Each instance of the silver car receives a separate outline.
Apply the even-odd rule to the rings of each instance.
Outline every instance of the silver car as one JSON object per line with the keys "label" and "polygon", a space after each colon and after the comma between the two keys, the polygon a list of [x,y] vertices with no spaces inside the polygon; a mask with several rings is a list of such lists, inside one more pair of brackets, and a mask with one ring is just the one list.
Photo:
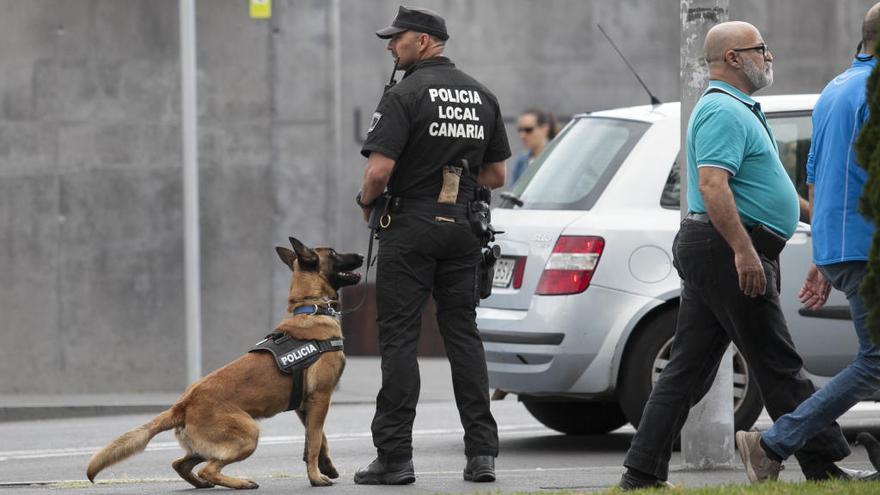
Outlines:
{"label": "silver car", "polygon": [[[672,103],[655,106],[638,106],[575,116],[516,184],[508,197],[493,212],[493,225],[506,233],[497,237],[504,257],[496,265],[493,295],[478,307],[478,325],[485,345],[491,386],[501,393],[516,393],[530,413],[546,426],[570,434],[606,433],[629,422],[637,425],[653,383],[666,364],[676,322],[681,282],[672,266],[671,245],[679,224],[679,104]],[[844,296],[835,291],[822,311],[801,310],[796,295],[811,260],[811,228],[803,221],[783,252],[781,260],[783,310],[798,352],[803,356],[806,371],[819,386],[852,361],[858,346]],[[781,158],[800,194],[805,195],[805,164],[810,145],[812,109],[818,95],[757,97],[777,138]],[[763,409],[759,391],[741,354],[734,353],[734,401],[736,429],[749,429]]]}

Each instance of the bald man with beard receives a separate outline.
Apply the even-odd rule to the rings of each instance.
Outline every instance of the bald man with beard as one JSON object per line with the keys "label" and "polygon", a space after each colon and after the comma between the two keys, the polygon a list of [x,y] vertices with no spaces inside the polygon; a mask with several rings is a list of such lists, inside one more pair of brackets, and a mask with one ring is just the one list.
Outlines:
{"label": "bald man with beard", "polygon": [[[832,285],[846,295],[859,345],[855,360],[792,412],[776,419],[772,427],[763,433],[741,431],[736,433],[736,444],[750,481],[757,482],[774,476],[780,468],[781,462],[795,452],[815,434],[859,402],[880,391],[880,348],[871,341],[866,321],[868,310],[858,291],[867,270],[867,263],[875,226],[858,211],[861,194],[868,177],[868,172],[857,163],[853,145],[868,117],[867,80],[877,65],[875,49],[880,38],[880,2],[867,12],[862,25],[862,48],[847,70],[839,75],[824,88],[813,112],[813,132],[807,170],[812,210],[813,263],[799,295],[801,302],[810,309],[822,308]],[[870,478],[880,479],[875,472]]]}
{"label": "bald man with beard", "polygon": [[[745,22],[728,22],[714,26],[707,34],[703,49],[709,66],[710,84],[691,114],[686,138],[689,210],[673,243],[674,264],[683,282],[677,326],[670,360],[651,393],[624,463],[627,469],[618,485],[625,490],[667,485],[668,467],[672,449],[691,408],[710,388],[725,350],[732,341],[745,357],[761,391],[767,410],[774,419],[792,411],[816,390],[802,370],[803,364],[792,343],[779,303],[779,253],[796,229],[799,215],[798,196],[780,160],[775,140],[758,103],[749,96],[773,82],[773,57],[757,28]],[[832,421],[820,430],[795,453],[806,478],[813,480],[850,477],[833,463],[849,455],[849,447],[837,423]]]}

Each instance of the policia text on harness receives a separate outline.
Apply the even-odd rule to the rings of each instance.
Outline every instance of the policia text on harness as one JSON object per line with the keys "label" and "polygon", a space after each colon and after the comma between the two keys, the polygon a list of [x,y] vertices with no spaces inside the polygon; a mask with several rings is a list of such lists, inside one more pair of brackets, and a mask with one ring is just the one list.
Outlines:
{"label": "policia text on harness", "polygon": [[[280,371],[293,376],[293,385],[288,410],[297,410],[301,405],[304,389],[303,377],[306,369],[316,361],[323,352],[343,351],[343,342],[341,338],[325,340],[298,340],[280,332],[273,332],[257,343],[249,352],[268,352],[272,354]],[[298,308],[293,314],[310,314],[336,316],[320,306],[308,306]]]}

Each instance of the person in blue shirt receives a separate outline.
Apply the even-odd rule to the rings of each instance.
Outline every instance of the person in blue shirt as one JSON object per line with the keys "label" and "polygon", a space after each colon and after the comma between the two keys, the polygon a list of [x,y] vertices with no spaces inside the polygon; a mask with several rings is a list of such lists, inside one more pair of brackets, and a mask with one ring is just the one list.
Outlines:
{"label": "person in blue shirt", "polygon": [[524,174],[530,165],[550,141],[555,137],[559,130],[559,126],[553,114],[536,108],[526,110],[520,115],[517,122],[517,132],[523,145],[526,149],[517,156],[510,174],[510,185],[514,184],[518,178]]}
{"label": "person in blue shirt", "polygon": [[[624,491],[666,484],[672,449],[690,410],[710,388],[723,355],[732,341],[747,360],[760,389],[768,412],[774,419],[792,411],[816,389],[802,371],[803,361],[794,348],[779,302],[779,252],[796,229],[799,215],[798,195],[781,162],[775,140],[758,103],[749,96],[773,82],[773,57],[758,29],[746,22],[727,22],[716,25],[707,33],[704,49],[709,68],[709,85],[690,116],[686,139],[688,212],[673,243],[673,262],[683,282],[671,357],[652,391],[624,461],[625,471],[619,485]],[[833,463],[849,455],[849,445],[834,421],[818,432],[796,453],[805,477],[816,480],[847,476]]]}
{"label": "person in blue shirt", "polygon": [[[774,425],[765,432],[737,432],[737,443],[751,481],[761,481],[761,473],[778,471],[780,462],[802,447],[814,435],[825,428],[854,405],[880,391],[880,348],[872,343],[866,325],[867,309],[857,290],[867,270],[868,255],[875,226],[858,212],[859,202],[868,174],[857,162],[853,147],[868,116],[866,85],[869,75],[877,66],[874,49],[880,37],[880,3],[876,3],[867,13],[862,27],[862,52],[857,54],[850,68],[831,81],[823,90],[813,112],[813,131],[811,149],[807,164],[807,175],[812,213],[813,265],[798,296],[806,308],[817,309],[823,305],[832,286],[846,294],[859,344],[858,352],[854,361],[792,412],[776,419]],[[875,472],[870,478],[880,479]]]}

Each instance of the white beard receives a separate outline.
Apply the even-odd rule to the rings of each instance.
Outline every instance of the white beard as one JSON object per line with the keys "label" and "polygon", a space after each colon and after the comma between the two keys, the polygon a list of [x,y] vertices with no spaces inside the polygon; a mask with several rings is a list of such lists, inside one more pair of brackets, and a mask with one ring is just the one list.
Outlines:
{"label": "white beard", "polygon": [[744,71],[748,79],[756,91],[765,87],[772,85],[774,78],[772,66],[772,62],[765,62],[765,67],[763,71],[758,68],[756,64],[749,59],[744,58]]}

